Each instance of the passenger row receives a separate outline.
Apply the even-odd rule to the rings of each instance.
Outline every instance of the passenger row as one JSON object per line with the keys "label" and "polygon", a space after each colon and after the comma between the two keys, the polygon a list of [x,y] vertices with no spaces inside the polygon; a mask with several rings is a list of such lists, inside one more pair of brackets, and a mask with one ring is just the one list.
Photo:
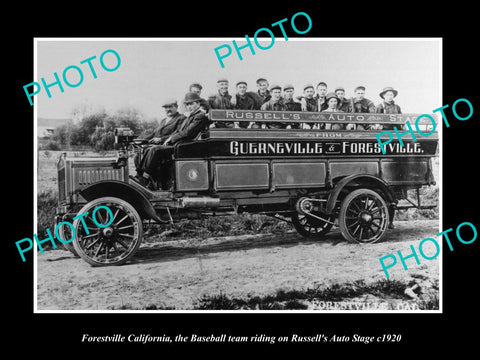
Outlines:
{"label": "passenger row", "polygon": [[[344,87],[337,87],[334,92],[327,92],[327,83],[319,82],[315,89],[312,84],[308,84],[303,87],[303,95],[295,96],[295,89],[293,85],[287,84],[282,87],[278,85],[269,86],[268,81],[264,78],[259,78],[256,82],[257,92],[247,91],[248,84],[244,81],[236,82],[236,95],[229,94],[229,80],[222,78],[217,81],[217,93],[201,101],[201,108],[206,114],[211,109],[250,110],[293,111],[323,112],[370,113],[401,114],[401,108],[393,100],[399,92],[391,87],[385,87],[379,95],[384,100],[376,106],[371,100],[365,98],[365,86],[357,86],[354,91],[354,97],[346,99]],[[287,128],[301,128],[306,129],[315,128],[337,130],[374,130],[389,129],[390,125],[384,126],[377,124],[331,124],[283,123],[277,122],[264,124],[253,122],[237,122],[239,123],[217,121],[210,126],[218,128],[231,128],[235,127],[248,128],[258,128],[263,127],[276,129]],[[190,92],[201,96],[202,86],[197,83],[192,83],[189,88]],[[180,104],[180,111],[184,110],[184,104]]]}

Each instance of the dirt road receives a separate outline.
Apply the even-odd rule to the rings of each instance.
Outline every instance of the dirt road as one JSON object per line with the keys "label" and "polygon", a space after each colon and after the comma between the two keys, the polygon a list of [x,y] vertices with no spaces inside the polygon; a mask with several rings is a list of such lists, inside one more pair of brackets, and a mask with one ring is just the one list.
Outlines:
{"label": "dirt road", "polygon": [[[409,244],[414,244],[416,248],[422,239],[433,236],[439,232],[438,220],[420,220],[405,222],[396,222],[396,228],[388,232],[386,240],[378,244],[364,245],[352,244],[343,240],[338,230],[334,230],[321,241],[308,240],[295,233],[283,235],[255,235],[215,238],[203,240],[191,239],[149,243],[141,247],[130,262],[123,266],[94,268],[65,250],[48,251],[37,256],[38,273],[37,292],[37,310],[98,310],[128,308],[141,309],[152,305],[190,310],[201,296],[224,294],[235,299],[273,294],[279,290],[303,290],[338,284],[349,283],[360,280],[367,284],[386,279],[378,258],[400,250],[406,255],[410,254]],[[397,280],[410,284],[419,284],[419,299],[427,294],[438,293],[439,275],[439,257],[430,261],[420,258],[422,264],[418,266],[413,258],[408,259],[409,270],[405,271],[399,262],[390,272],[390,280]],[[434,254],[433,244],[431,249],[424,247],[425,253]]]}

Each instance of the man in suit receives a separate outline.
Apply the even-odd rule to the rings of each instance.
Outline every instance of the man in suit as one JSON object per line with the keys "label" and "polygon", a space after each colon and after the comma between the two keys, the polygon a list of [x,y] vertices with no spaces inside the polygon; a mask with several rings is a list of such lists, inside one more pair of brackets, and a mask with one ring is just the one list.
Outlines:
{"label": "man in suit", "polygon": [[[177,111],[178,105],[176,100],[167,100],[162,105],[166,113],[166,117],[160,120],[159,125],[152,133],[142,139],[147,140],[149,144],[157,145],[161,144],[182,124],[186,117]],[[138,152],[134,159],[134,163],[136,167],[137,173],[136,180],[142,181],[143,173],[144,173],[143,166],[144,159],[149,156],[149,152],[155,147],[153,145],[144,149],[140,155]]]}
{"label": "man in suit", "polygon": [[209,120],[200,107],[202,99],[198,94],[189,92],[185,96],[184,103],[188,111],[189,115],[163,142],[163,144],[154,146],[142,159],[140,166],[142,173],[142,177],[137,176],[135,179],[143,185],[156,190],[159,187],[157,183],[161,184],[162,189],[167,190],[171,187],[171,161],[174,150],[174,145],[181,142],[190,141],[195,139],[199,133],[207,129]]}

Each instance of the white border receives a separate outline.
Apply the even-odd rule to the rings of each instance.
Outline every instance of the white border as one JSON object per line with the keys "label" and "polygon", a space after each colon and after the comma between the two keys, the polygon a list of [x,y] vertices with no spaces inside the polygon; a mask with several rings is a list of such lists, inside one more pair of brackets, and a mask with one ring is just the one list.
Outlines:
{"label": "white border", "polygon": [[[219,313],[224,314],[292,314],[363,314],[367,313],[378,314],[419,314],[443,313],[443,242],[439,241],[440,246],[439,273],[439,310],[314,310],[39,310],[37,304],[37,255],[38,251],[34,251],[33,257],[34,273],[34,299],[34,313],[74,313],[83,314],[87,313],[110,314],[156,314],[160,313],[191,314]],[[34,56],[34,79],[37,79],[37,45],[39,41],[147,41],[151,42],[158,41],[238,41],[245,40],[245,38],[228,38],[222,37],[200,38],[137,38],[133,37],[109,38],[78,38],[59,37],[55,38],[33,38]],[[443,102],[443,38],[439,37],[423,38],[318,38],[312,37],[300,38],[296,37],[292,38],[288,37],[288,41],[334,41],[338,42],[349,41],[439,41],[439,98],[442,102],[438,106],[442,106]],[[443,154],[443,126],[439,126],[439,177],[436,181],[439,185],[439,232],[442,232],[443,218],[443,166],[442,162]],[[32,226],[37,234],[37,170],[38,166],[37,147],[37,102],[34,100],[34,147],[33,151],[34,161],[34,226]],[[285,39],[276,37],[274,41],[286,41]],[[344,300],[334,303],[347,303],[352,301]],[[261,40],[270,40],[270,38],[257,38]]]}

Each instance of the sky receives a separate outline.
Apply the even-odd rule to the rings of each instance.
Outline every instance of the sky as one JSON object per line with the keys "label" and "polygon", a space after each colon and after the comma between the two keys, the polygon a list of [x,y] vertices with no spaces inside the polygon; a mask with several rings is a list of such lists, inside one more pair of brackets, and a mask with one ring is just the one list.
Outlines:
{"label": "sky", "polygon": [[[72,110],[81,108],[92,109],[104,108],[112,112],[127,107],[133,107],[139,110],[148,118],[161,118],[165,116],[161,105],[163,101],[173,98],[181,101],[191,83],[198,82],[203,85],[202,97],[208,97],[216,92],[216,81],[225,76],[230,82],[230,94],[235,93],[235,83],[240,80],[248,82],[248,91],[256,91],[256,78],[266,77],[270,84],[284,85],[291,82],[295,87],[295,95],[301,95],[305,84],[310,83],[314,85],[321,81],[326,82],[330,92],[337,86],[345,87],[347,97],[352,97],[355,86],[362,85],[366,87],[366,97],[378,104],[381,100],[379,94],[384,87],[391,86],[399,91],[395,100],[404,113],[430,113],[441,105],[441,40],[436,38],[373,39],[317,38],[276,38],[272,47],[262,51],[253,43],[255,55],[247,48],[240,50],[244,60],[239,59],[233,48],[232,38],[187,38],[107,39],[37,38],[33,81],[41,82],[44,77],[47,84],[54,81],[54,71],[61,78],[64,69],[71,65],[81,67],[84,78],[79,87],[68,87],[63,83],[64,93],[56,85],[50,88],[52,97],[48,98],[44,89],[34,98],[37,117],[43,118],[71,118]],[[100,55],[108,49],[117,51],[122,61],[117,70],[109,72],[102,68],[99,61]],[[221,67],[213,49],[226,43],[232,47],[232,55],[224,59],[225,69]],[[96,55],[92,63],[98,76],[94,79],[88,66],[79,62]],[[117,63],[112,53],[107,53],[104,58],[106,66],[113,67]],[[72,84],[79,80],[75,70],[69,70],[67,77]],[[266,48],[272,39],[262,38],[260,44]],[[235,38],[239,46],[246,44],[245,38]]]}

